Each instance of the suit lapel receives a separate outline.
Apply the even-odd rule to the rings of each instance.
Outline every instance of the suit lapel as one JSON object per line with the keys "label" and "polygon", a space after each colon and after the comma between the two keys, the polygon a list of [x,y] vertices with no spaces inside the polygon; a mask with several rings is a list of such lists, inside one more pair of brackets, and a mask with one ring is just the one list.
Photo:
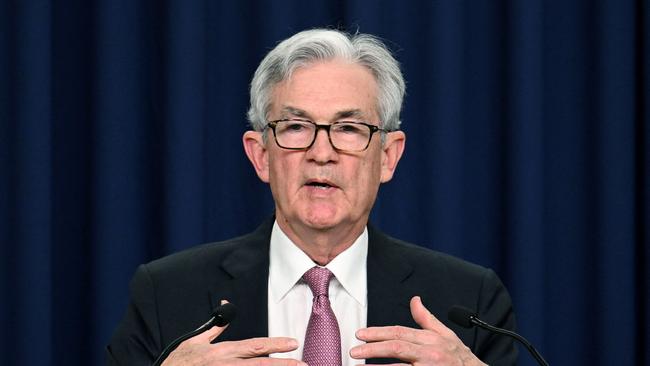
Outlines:
{"label": "suit lapel", "polygon": [[[367,327],[376,326],[403,325],[410,327],[418,327],[411,317],[409,304],[411,297],[415,295],[414,291],[406,283],[413,270],[412,266],[395,249],[395,244],[391,238],[369,225],[369,243],[367,263],[368,308],[367,319]],[[366,363],[396,363],[401,362],[393,359],[369,359]]]}
{"label": "suit lapel", "polygon": [[220,270],[224,271],[229,278],[221,283],[218,288],[213,288],[209,294],[214,306],[222,299],[227,299],[237,307],[237,315],[228,328],[219,339],[224,340],[238,340],[256,337],[266,337],[268,333],[268,319],[267,312],[269,257],[269,246],[270,234],[273,222],[273,218],[264,223],[254,232],[237,244],[237,248],[222,262]]}
{"label": "suit lapel", "polygon": [[369,244],[367,264],[368,278],[368,326],[380,326],[400,324],[404,325],[413,323],[410,313],[409,304],[410,299],[414,294],[405,283],[410,276],[413,270],[412,266],[396,251],[390,238],[369,225]]}

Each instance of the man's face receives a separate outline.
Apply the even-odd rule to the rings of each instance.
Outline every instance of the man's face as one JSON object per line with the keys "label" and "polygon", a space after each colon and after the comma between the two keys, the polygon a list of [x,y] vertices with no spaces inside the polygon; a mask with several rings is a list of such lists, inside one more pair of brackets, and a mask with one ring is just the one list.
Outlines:
{"label": "man's face", "polygon": [[[374,134],[367,150],[360,152],[343,152],[335,150],[330,143],[325,130],[319,130],[314,144],[307,150],[296,151],[280,148],[276,143],[272,131],[268,130],[266,145],[259,154],[260,162],[254,164],[261,179],[270,184],[276,207],[277,220],[292,226],[299,225],[312,229],[327,230],[332,228],[365,225],[381,182],[390,180],[398,159],[391,158],[381,143],[380,133]],[[307,119],[319,124],[329,124],[343,120],[361,121],[375,125],[379,125],[379,118],[376,110],[377,86],[374,78],[370,71],[359,65],[338,61],[316,63],[297,69],[289,79],[277,85],[273,91],[269,120],[292,118]],[[393,146],[395,136],[401,136],[399,151],[400,156],[403,146],[403,133],[389,134],[386,146]]]}

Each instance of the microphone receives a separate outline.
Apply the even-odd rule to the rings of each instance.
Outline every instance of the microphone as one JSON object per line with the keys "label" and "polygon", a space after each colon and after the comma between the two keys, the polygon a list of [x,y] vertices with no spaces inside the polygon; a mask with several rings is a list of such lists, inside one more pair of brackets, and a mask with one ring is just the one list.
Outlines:
{"label": "microphone", "polygon": [[470,328],[474,325],[492,332],[509,336],[515,339],[524,345],[539,364],[543,366],[549,366],[548,364],[530,342],[520,335],[509,330],[493,326],[479,319],[475,313],[465,307],[457,306],[453,306],[448,313],[448,319],[456,324],[466,328]]}
{"label": "microphone", "polygon": [[212,317],[205,323],[198,328],[179,337],[169,344],[158,357],[152,365],[153,366],[160,366],[162,363],[169,355],[173,351],[183,342],[186,340],[204,332],[214,326],[222,327],[230,323],[236,317],[236,307],[231,303],[225,303],[215,307],[212,313]]}

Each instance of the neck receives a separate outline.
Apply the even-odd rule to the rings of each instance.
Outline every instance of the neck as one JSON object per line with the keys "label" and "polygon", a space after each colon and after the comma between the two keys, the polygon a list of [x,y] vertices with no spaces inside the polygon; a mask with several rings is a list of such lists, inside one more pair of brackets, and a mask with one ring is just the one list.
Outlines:
{"label": "neck", "polygon": [[329,263],[337,256],[351,246],[362,233],[366,224],[362,222],[346,225],[342,224],[336,227],[322,229],[318,229],[306,226],[301,223],[293,223],[276,214],[276,219],[280,227],[290,240],[311,258],[315,263],[323,266]]}

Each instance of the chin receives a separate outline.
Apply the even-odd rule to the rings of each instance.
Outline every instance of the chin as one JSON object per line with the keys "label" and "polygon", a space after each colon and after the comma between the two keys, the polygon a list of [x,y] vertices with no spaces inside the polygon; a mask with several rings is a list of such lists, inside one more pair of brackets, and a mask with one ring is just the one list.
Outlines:
{"label": "chin", "polygon": [[341,220],[336,214],[337,210],[328,209],[326,208],[315,208],[309,210],[304,217],[305,217],[305,221],[310,227],[318,229],[327,229],[336,226]]}
{"label": "chin", "polygon": [[314,217],[310,217],[305,220],[305,221],[307,225],[315,229],[324,230],[331,228],[336,226],[340,221],[332,218]]}

